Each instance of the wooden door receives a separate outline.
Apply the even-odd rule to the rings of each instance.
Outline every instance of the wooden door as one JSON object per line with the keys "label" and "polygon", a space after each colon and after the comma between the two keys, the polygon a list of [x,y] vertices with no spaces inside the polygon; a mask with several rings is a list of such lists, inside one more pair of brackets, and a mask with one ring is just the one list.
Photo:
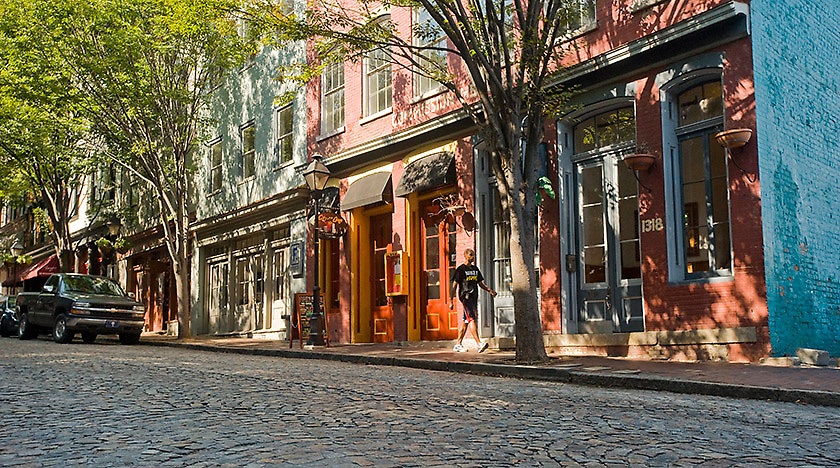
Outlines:
{"label": "wooden door", "polygon": [[392,219],[390,213],[370,217],[371,231],[371,277],[370,281],[371,301],[371,330],[374,342],[392,342],[394,335],[393,310],[386,295],[385,278],[385,256],[388,246],[392,241]]}
{"label": "wooden door", "polygon": [[[433,221],[425,223],[422,228],[424,233],[421,240],[421,254],[422,270],[420,279],[421,295],[421,340],[452,340],[457,338],[458,328],[458,315],[459,305],[450,310],[449,299],[450,281],[456,267],[457,256],[456,245],[455,224],[447,222],[439,223]],[[421,208],[421,213],[435,212],[432,208],[425,206]]]}

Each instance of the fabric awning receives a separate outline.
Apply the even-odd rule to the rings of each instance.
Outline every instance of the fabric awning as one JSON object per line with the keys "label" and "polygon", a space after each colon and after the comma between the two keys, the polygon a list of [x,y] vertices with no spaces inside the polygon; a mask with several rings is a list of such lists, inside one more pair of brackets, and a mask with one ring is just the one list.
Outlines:
{"label": "fabric awning", "polygon": [[363,177],[355,181],[350,185],[341,202],[341,207],[342,211],[347,211],[356,208],[383,202],[388,203],[393,202],[391,173],[385,172],[377,172]]}
{"label": "fabric awning", "polygon": [[454,162],[455,158],[453,153],[447,152],[440,152],[423,157],[411,163],[406,167],[402,177],[395,191],[396,196],[404,197],[412,193],[418,192],[456,183],[455,166]]}
{"label": "fabric awning", "polygon": [[19,267],[20,271],[15,278],[9,278],[3,282],[3,286],[12,286],[37,276],[45,277],[55,273],[59,272],[59,261],[56,255],[52,255],[42,259],[26,267]]}

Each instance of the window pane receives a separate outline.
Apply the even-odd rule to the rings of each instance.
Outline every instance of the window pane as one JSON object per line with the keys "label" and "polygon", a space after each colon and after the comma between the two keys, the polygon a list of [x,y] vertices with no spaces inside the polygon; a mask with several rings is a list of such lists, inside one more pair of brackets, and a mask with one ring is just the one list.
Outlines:
{"label": "window pane", "polygon": [[716,81],[694,87],[680,94],[678,98],[678,103],[680,115],[680,120],[679,125],[686,125],[722,115],[722,90],[720,81]]}
{"label": "window pane", "polygon": [[599,114],[592,118],[583,121],[574,128],[574,136],[575,142],[574,153],[581,153],[595,149],[633,141],[635,137],[635,121],[633,107],[625,107]]}
{"label": "window pane", "polygon": [[574,153],[581,153],[595,149],[596,145],[595,119],[591,118],[586,120],[574,127]]}
{"label": "window pane", "polygon": [[584,275],[584,281],[587,283],[602,283],[606,281],[605,251],[603,247],[584,248],[584,266],[585,270]]}

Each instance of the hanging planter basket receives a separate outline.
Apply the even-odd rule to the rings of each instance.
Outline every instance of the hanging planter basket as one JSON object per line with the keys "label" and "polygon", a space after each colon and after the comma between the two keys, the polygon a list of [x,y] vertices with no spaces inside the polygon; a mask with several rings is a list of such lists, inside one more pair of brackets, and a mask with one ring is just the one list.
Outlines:
{"label": "hanging planter basket", "polygon": [[649,169],[655,161],[655,155],[644,153],[632,153],[624,156],[622,160],[627,167],[635,171],[644,171]]}
{"label": "hanging planter basket", "polygon": [[750,139],[752,134],[752,129],[738,128],[717,133],[715,137],[718,143],[723,147],[729,149],[744,147]]}

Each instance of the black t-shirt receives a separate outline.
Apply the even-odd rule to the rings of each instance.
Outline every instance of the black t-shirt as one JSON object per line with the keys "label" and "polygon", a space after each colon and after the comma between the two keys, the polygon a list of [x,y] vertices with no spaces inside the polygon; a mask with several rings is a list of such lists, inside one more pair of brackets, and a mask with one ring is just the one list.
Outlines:
{"label": "black t-shirt", "polygon": [[478,284],[484,280],[484,279],[480,271],[476,265],[461,264],[456,270],[453,279],[459,286],[459,297],[463,300],[473,300],[477,299],[478,293]]}

